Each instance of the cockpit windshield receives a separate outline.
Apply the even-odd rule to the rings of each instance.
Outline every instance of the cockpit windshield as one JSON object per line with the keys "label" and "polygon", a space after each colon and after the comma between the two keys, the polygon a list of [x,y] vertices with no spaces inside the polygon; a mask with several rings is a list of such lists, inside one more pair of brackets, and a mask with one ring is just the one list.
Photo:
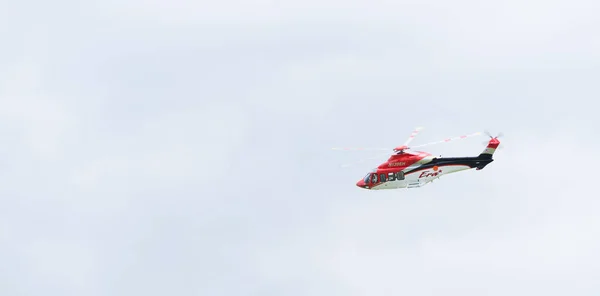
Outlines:
{"label": "cockpit windshield", "polygon": [[371,173],[368,173],[364,178],[363,180],[365,184],[368,184],[371,176]]}

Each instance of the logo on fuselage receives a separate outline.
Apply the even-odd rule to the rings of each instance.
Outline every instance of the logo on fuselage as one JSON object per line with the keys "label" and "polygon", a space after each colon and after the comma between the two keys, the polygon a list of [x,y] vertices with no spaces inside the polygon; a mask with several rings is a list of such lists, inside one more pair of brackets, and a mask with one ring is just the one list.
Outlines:
{"label": "logo on fuselage", "polygon": [[422,178],[433,177],[440,175],[442,172],[442,170],[438,170],[437,172],[433,172],[425,171],[420,174],[418,178]]}
{"label": "logo on fuselage", "polygon": [[389,167],[398,166],[405,166],[405,162],[395,162],[393,163],[389,163],[388,165]]}

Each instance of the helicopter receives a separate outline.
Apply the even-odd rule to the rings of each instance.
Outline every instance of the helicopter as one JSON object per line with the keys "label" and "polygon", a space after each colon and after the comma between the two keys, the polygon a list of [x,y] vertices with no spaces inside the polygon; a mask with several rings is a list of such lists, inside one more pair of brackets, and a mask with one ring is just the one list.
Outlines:
{"label": "helicopter", "polygon": [[[392,149],[393,153],[386,162],[381,164],[366,175],[355,184],[362,189],[376,190],[408,188],[417,188],[422,187],[445,175],[471,169],[481,170],[494,161],[493,156],[501,141],[497,139],[503,135],[500,133],[494,137],[488,131],[483,132],[490,137],[490,140],[485,142],[486,147],[478,156],[466,157],[437,157],[427,152],[412,150],[421,147],[458,140],[480,135],[483,134],[481,132],[450,138],[440,141],[414,146],[408,146],[411,141],[416,137],[423,128],[418,126],[411,134],[404,144]],[[391,149],[348,148],[331,148],[334,150],[384,150],[388,151]]]}

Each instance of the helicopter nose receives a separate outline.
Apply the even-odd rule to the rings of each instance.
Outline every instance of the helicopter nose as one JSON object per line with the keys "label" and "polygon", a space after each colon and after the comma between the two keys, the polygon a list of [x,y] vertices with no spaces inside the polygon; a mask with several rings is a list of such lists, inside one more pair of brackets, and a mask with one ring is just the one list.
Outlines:
{"label": "helicopter nose", "polygon": [[360,179],[362,180],[360,180],[356,183],[356,187],[357,186],[361,188],[366,188],[366,184],[365,184],[364,180]]}

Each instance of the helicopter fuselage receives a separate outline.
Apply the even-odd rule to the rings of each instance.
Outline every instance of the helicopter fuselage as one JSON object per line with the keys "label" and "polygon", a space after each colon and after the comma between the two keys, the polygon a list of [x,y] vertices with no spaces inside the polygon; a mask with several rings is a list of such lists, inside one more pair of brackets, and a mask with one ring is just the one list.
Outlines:
{"label": "helicopter fuselage", "polygon": [[496,139],[493,139],[479,156],[473,157],[437,157],[425,152],[408,152],[402,151],[393,155],[384,163],[380,165],[362,179],[358,181],[356,185],[362,188],[374,190],[423,187],[441,176],[474,168],[480,170],[493,161],[492,156],[499,143]]}

